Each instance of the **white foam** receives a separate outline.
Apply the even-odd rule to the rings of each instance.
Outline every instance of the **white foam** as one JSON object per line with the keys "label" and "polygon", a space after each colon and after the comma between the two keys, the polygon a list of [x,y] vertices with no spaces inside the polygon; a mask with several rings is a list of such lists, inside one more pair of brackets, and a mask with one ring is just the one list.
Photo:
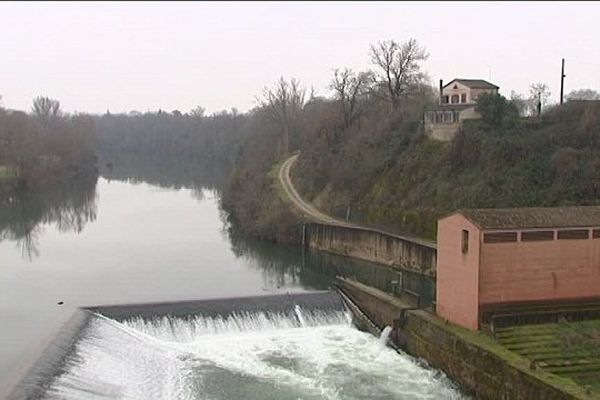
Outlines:
{"label": "white foam", "polygon": [[378,339],[349,326],[345,313],[313,313],[300,310],[302,316],[264,313],[236,315],[226,318],[196,318],[189,320],[162,318],[151,322],[135,319],[121,323],[102,317],[94,318],[78,345],[67,373],[55,380],[47,394],[47,398],[80,399],[120,398],[125,399],[324,399],[360,399],[383,398],[422,399],[457,399],[462,397],[439,373],[422,367],[411,358],[379,345]]}
{"label": "white foam", "polygon": [[379,338],[379,342],[381,346],[386,347],[388,344],[390,335],[392,331],[392,329],[390,326],[386,326],[382,331]]}

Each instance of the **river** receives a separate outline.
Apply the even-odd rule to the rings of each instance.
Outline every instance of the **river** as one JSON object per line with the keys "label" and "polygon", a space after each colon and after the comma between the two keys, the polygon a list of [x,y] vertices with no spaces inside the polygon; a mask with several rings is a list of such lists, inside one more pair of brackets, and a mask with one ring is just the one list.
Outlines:
{"label": "river", "polygon": [[[23,198],[6,200],[0,210],[0,380],[2,395],[43,348],[77,307],[114,304],[206,299],[298,292],[330,288],[336,274],[356,276],[362,281],[388,289],[396,275],[388,269],[322,254],[307,253],[298,248],[257,242],[241,237],[226,225],[223,211],[219,207],[219,192],[209,185],[171,185],[105,174],[97,180],[75,188],[65,187]],[[367,370],[360,377],[373,386],[386,376],[382,371],[391,371],[390,379],[401,381],[403,373],[414,377],[413,385],[402,389],[411,396],[390,398],[445,398],[458,395],[439,374],[422,368],[408,357],[381,351],[377,340],[339,322],[339,316],[333,316],[332,321],[291,331],[289,326],[276,332],[270,329],[249,336],[233,338],[228,334],[219,338],[207,336],[200,337],[194,351],[207,359],[225,357],[217,351],[211,351],[209,344],[225,341],[227,346],[239,346],[239,351],[254,354],[263,341],[271,354],[274,341],[290,351],[290,361],[312,356],[297,349],[303,341],[320,348],[338,339],[343,350],[361,352],[377,365],[373,371],[374,380],[369,383]],[[331,398],[351,398],[336,393],[335,382],[345,376],[332,372],[325,389]],[[286,392],[285,398],[318,398],[314,391],[305,393],[296,387]],[[337,353],[330,356],[330,367],[349,362],[360,362],[358,353],[348,360]],[[268,393],[265,377],[253,382],[244,380],[247,390],[258,385],[261,392]],[[208,398],[239,398],[225,392],[224,386],[210,389],[223,395]],[[93,326],[100,332],[109,332],[111,328],[96,320]],[[385,389],[382,398],[398,392]],[[106,339],[118,344],[121,337]],[[91,368],[92,376],[98,377],[99,371]],[[112,357],[111,369],[119,368]],[[422,392],[414,385],[421,381]]]}

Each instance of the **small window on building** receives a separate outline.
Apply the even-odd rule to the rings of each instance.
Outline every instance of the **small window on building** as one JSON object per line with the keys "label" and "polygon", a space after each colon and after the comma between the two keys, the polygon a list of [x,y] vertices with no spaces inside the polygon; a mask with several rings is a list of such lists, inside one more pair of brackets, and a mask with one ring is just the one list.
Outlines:
{"label": "small window on building", "polygon": [[467,101],[467,97],[466,93],[462,93],[461,96],[461,103],[466,103]]}
{"label": "small window on building", "polygon": [[600,228],[598,229],[594,229],[593,232],[592,237],[595,239],[599,239],[600,237]]}
{"label": "small window on building", "polygon": [[586,229],[581,229],[577,230],[564,230],[558,231],[558,239],[560,240],[575,239],[588,239],[589,237],[589,231]]}
{"label": "small window on building", "polygon": [[444,95],[442,98],[442,103],[444,104],[448,104],[449,100],[449,96],[448,95]]}
{"label": "small window on building", "polygon": [[484,238],[483,243],[498,243],[517,242],[517,232],[494,232],[492,233],[484,233]]}
{"label": "small window on building", "polygon": [[459,103],[459,98],[458,94],[455,94],[451,96],[451,102],[452,104],[456,104]]}
{"label": "small window on building", "polygon": [[464,254],[468,253],[469,247],[469,231],[467,230],[462,230],[462,246],[461,244],[462,252]]}
{"label": "small window on building", "polygon": [[554,240],[554,231],[527,231],[521,233],[521,241],[525,242],[528,241],[541,241]]}

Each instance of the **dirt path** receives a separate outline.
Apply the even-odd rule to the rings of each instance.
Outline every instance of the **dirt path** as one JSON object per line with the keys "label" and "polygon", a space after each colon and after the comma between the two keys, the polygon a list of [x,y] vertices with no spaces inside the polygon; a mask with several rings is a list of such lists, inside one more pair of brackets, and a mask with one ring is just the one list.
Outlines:
{"label": "dirt path", "polygon": [[355,228],[377,233],[420,244],[429,247],[436,247],[436,243],[430,240],[420,238],[409,235],[398,235],[375,228],[370,228],[348,222],[344,220],[338,219],[328,215],[320,211],[313,205],[309,202],[305,201],[299,194],[295,188],[291,180],[290,173],[291,168],[297,160],[299,154],[296,154],[287,159],[281,166],[278,173],[278,177],[285,192],[296,208],[310,219],[316,222],[335,225]]}
{"label": "dirt path", "polygon": [[343,220],[337,219],[321,212],[310,203],[304,200],[299,194],[295,188],[291,180],[290,173],[291,168],[297,160],[299,154],[296,154],[287,159],[282,165],[279,171],[279,178],[284,190],[294,205],[304,214],[318,222],[348,226],[356,226]]}

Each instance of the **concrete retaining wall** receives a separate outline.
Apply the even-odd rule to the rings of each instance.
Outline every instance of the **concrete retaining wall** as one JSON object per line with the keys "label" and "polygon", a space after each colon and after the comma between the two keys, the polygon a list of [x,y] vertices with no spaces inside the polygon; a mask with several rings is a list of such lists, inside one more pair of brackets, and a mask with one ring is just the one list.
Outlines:
{"label": "concrete retaining wall", "polygon": [[54,378],[65,371],[67,357],[73,350],[83,331],[87,325],[91,315],[87,310],[78,309],[65,324],[61,327],[56,336],[47,346],[39,356],[39,357],[20,380],[14,384],[6,399],[9,400],[33,400],[43,398],[46,390]]}
{"label": "concrete retaining wall", "polygon": [[430,313],[420,310],[411,310],[407,304],[385,293],[354,281],[340,280],[338,284],[341,291],[347,296],[379,327],[394,326],[391,338],[397,345],[411,355],[424,359],[432,366],[443,371],[466,391],[478,399],[503,400],[555,400],[594,399],[592,395],[585,393],[582,388],[571,382],[542,371],[529,369],[529,361],[503,348],[490,338],[447,323]]}
{"label": "concrete retaining wall", "polygon": [[400,236],[373,229],[357,227],[315,223],[307,223],[304,232],[304,243],[312,248],[392,266],[431,277],[435,277],[437,248],[434,243],[419,239]]}

